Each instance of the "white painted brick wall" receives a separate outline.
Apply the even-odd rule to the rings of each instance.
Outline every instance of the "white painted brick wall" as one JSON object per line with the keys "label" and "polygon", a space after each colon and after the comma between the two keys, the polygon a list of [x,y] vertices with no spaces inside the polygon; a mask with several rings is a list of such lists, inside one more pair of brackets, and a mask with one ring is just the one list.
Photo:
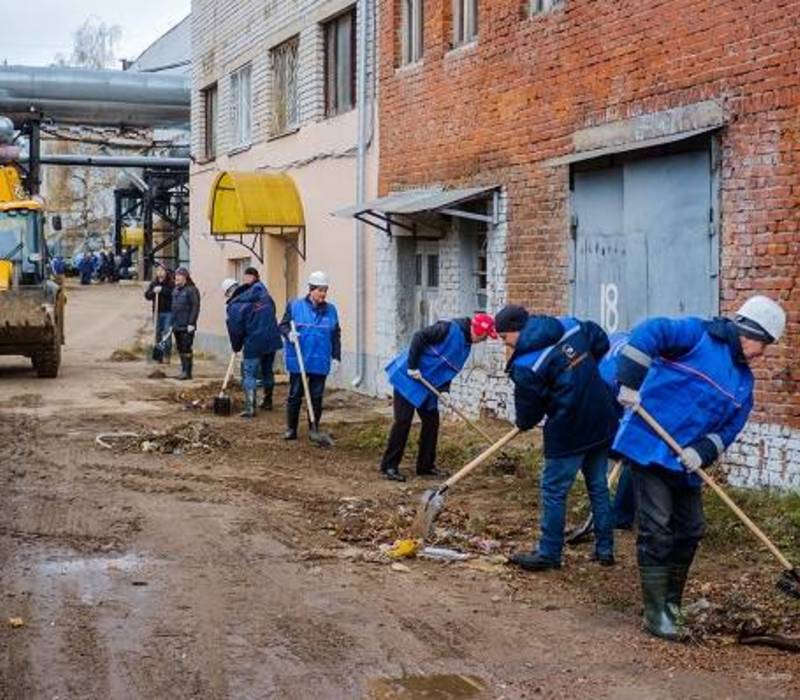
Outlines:
{"label": "white painted brick wall", "polygon": [[752,487],[766,487],[780,489],[800,489],[800,430],[775,424],[750,422],[745,428],[726,454],[725,463],[730,483],[737,486]]}
{"label": "white painted brick wall", "polygon": [[[405,347],[411,335],[409,298],[414,296],[413,274],[402,274],[401,265],[413,265],[414,243],[406,239],[392,238],[382,235],[376,253],[376,283],[379,290],[377,306],[377,346],[381,367]],[[476,346],[468,363],[451,388],[451,397],[460,408],[474,416],[484,412],[506,418],[513,416],[513,390],[504,370],[506,357],[500,342],[488,342]],[[463,265],[460,236],[456,230],[451,230],[439,243],[440,269],[437,314],[440,318],[468,315],[474,301],[464,297],[464,279],[474,273],[473,269]],[[506,280],[507,272],[506,245],[508,229],[507,222],[507,200],[504,191],[499,198],[499,225],[487,231],[487,291],[489,312],[495,312],[506,303]],[[381,393],[390,395],[391,389],[383,373],[378,384]]]}

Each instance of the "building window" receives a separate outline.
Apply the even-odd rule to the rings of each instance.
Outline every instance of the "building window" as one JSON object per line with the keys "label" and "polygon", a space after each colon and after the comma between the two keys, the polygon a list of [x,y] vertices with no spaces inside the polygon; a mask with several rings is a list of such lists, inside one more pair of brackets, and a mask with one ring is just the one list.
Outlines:
{"label": "building window", "polygon": [[472,41],[476,39],[478,34],[478,0],[453,0],[453,43],[455,47]]}
{"label": "building window", "polygon": [[252,257],[241,257],[237,258],[229,259],[228,264],[229,276],[241,283],[244,277],[244,271],[252,266]]}
{"label": "building window", "polygon": [[439,254],[429,254],[427,257],[427,287],[431,289],[437,289],[439,286]]}
{"label": "building window", "polygon": [[271,49],[272,81],[272,114],[271,133],[274,135],[283,133],[296,127],[298,122],[297,77],[298,65],[297,61],[299,38],[295,37]]}
{"label": "building window", "polygon": [[356,19],[355,9],[352,9],[324,24],[325,52],[325,84],[326,116],[332,116],[352,110],[355,105],[355,93],[356,63],[355,59],[356,43],[355,35]]}
{"label": "building window", "polygon": [[233,148],[238,148],[250,145],[251,141],[251,115],[252,111],[251,66],[248,64],[231,74],[231,131]]}
{"label": "building window", "polygon": [[422,58],[424,49],[424,0],[401,0],[402,4],[401,19],[401,65],[406,65],[418,61]]}
{"label": "building window", "polygon": [[204,114],[204,159],[211,160],[216,157],[217,141],[218,90],[217,85],[213,84],[202,91]]}
{"label": "building window", "polygon": [[563,0],[531,0],[531,14],[539,14],[546,13],[563,5]]}

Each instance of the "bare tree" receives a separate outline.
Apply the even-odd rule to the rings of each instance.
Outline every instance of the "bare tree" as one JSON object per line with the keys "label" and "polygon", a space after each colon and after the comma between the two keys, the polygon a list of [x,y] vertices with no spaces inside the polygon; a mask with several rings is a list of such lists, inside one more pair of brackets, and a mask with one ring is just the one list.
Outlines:
{"label": "bare tree", "polygon": [[62,54],[57,55],[55,59],[55,65],[76,67],[100,69],[113,67],[117,45],[121,37],[122,31],[119,25],[109,25],[95,17],[89,17],[73,34],[73,47],[71,55],[66,57]]}

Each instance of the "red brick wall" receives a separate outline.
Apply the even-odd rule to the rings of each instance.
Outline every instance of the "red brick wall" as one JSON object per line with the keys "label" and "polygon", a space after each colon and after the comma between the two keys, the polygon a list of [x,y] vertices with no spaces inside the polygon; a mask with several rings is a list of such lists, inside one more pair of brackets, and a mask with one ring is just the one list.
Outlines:
{"label": "red brick wall", "polygon": [[382,0],[380,28],[380,186],[382,194],[401,185],[499,183],[507,187],[509,199],[509,297],[542,310],[565,311],[568,301],[566,270],[569,253],[567,210],[567,167],[544,168],[541,161],[571,152],[574,130],[711,99],[722,101],[727,125],[722,134],[721,220],[722,306],[726,313],[754,291],[780,297],[789,312],[788,340],[770,352],[769,362],[758,365],[761,418],[800,428],[800,54],[800,0],[565,0],[564,8],[542,16],[528,16],[526,0],[480,0],[479,39],[476,45],[450,52],[450,0],[425,0],[425,55],[421,65],[397,69],[398,1]]}

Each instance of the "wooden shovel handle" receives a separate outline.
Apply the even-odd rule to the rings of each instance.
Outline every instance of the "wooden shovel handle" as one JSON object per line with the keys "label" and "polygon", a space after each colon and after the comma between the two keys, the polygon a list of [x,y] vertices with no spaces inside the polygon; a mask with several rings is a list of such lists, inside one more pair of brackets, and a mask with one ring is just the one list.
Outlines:
{"label": "wooden shovel handle", "polygon": [[311,396],[301,347],[297,334],[297,329],[294,319],[290,323],[291,330],[295,338],[292,342],[295,348],[303,386],[307,410],[311,424],[316,427],[317,423],[316,418],[311,400]]}
{"label": "wooden shovel handle", "polygon": [[479,426],[468,417],[450,401],[445,399],[442,393],[429,382],[424,377],[420,376],[419,381],[432,393],[460,418],[471,428],[483,437],[490,445],[494,445],[494,439]]}
{"label": "wooden shovel handle", "polygon": [[[785,569],[792,571],[794,567],[760,528],[741,510],[716,481],[701,468],[697,468],[696,472],[706,484],[710,487],[744,524],[769,550]],[[635,405],[633,409],[676,453],[680,457],[684,451],[677,442],[642,405]]]}
{"label": "wooden shovel handle", "polygon": [[521,432],[519,428],[516,427],[466,465],[455,474],[448,478],[442,485],[439,490],[444,491],[454,485],[465,477],[476,468],[486,461],[493,455],[500,450]]}
{"label": "wooden shovel handle", "polygon": [[224,395],[233,372],[234,365],[236,357],[236,353],[232,353],[228,365],[219,396],[221,397]]}

